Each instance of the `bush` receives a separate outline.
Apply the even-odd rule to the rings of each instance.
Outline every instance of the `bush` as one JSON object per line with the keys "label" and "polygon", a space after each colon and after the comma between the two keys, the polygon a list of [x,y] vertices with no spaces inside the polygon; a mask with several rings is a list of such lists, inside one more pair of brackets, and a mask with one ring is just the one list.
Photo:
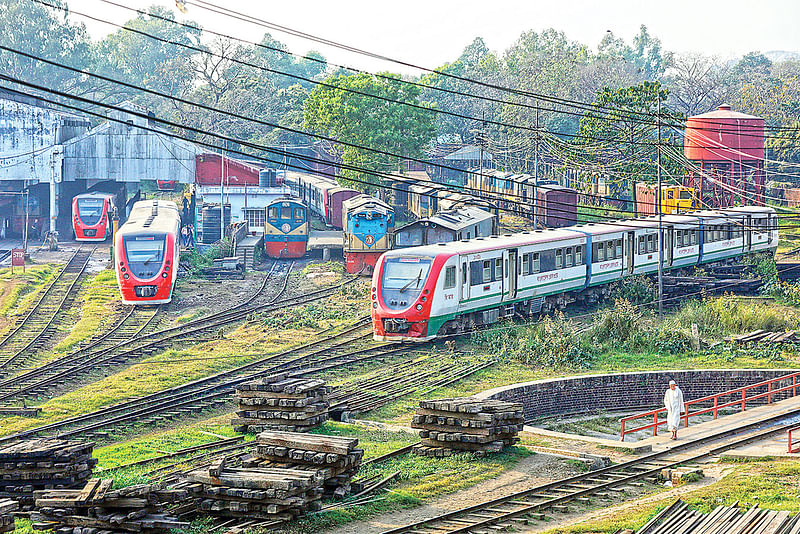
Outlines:
{"label": "bush", "polygon": [[644,315],[640,308],[633,305],[627,299],[620,299],[615,302],[614,307],[603,310],[596,314],[594,322],[590,331],[592,339],[598,342],[607,342],[611,341],[625,343],[632,341],[643,333]]}
{"label": "bush", "polygon": [[740,334],[759,329],[775,331],[797,328],[798,322],[797,317],[788,315],[784,311],[770,307],[761,303],[745,302],[731,295],[713,298],[709,297],[689,302],[675,316],[676,323],[681,327],[689,329],[694,322],[705,335],[713,335],[720,336],[730,334]]}
{"label": "bush", "polygon": [[553,316],[548,316],[535,325],[503,328],[479,332],[473,335],[473,341],[483,344],[492,350],[498,357],[515,359],[525,364],[549,368],[588,367],[594,357],[586,348],[580,335],[575,334],[574,325],[564,318],[560,311]]}
{"label": "bush", "polygon": [[623,299],[635,305],[651,303],[655,301],[658,295],[657,288],[653,281],[648,276],[635,276],[612,283],[610,287],[611,296],[615,300]]}
{"label": "bush", "polygon": [[182,252],[181,257],[181,263],[187,267],[191,275],[195,275],[205,268],[212,266],[214,259],[230,256],[232,244],[230,239],[226,239],[221,242],[213,245],[208,248],[202,253],[195,248]]}

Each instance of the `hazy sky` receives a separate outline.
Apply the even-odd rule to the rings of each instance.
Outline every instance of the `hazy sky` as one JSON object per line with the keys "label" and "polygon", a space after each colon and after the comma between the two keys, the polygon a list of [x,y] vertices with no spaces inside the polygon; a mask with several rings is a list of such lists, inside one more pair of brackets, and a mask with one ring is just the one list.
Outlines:
{"label": "hazy sky", "polygon": [[[751,51],[800,51],[800,0],[670,0],[664,1],[610,0],[600,1],[578,0],[481,0],[440,0],[389,2],[378,0],[284,0],[280,1],[206,0],[268,21],[405,61],[432,68],[455,58],[474,37],[481,36],[492,50],[502,51],[515,41],[521,32],[532,29],[538,31],[551,27],[564,31],[569,38],[596,47],[608,29],[629,42],[641,24],[647,25],[651,33],[661,39],[665,49],[682,52],[693,51],[729,58]],[[302,53],[315,48],[333,62],[370,70],[389,70],[413,73],[411,69],[378,61],[271,31],[274,37],[286,43],[294,51]],[[196,20],[204,27],[250,40],[259,40],[265,28],[217,15],[189,3],[187,14],[178,17]],[[131,17],[131,12],[94,0],[67,0],[73,11],[81,11],[120,23]],[[100,38],[114,29],[73,15],[75,21],[85,21],[93,38]],[[132,7],[145,7],[156,3],[175,10],[174,0],[118,0]]]}

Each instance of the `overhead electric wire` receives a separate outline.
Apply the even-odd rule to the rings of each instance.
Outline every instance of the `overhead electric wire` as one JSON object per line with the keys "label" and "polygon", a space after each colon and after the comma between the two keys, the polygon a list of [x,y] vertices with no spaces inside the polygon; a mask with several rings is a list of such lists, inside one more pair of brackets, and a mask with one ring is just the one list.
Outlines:
{"label": "overhead electric wire", "polygon": [[[56,9],[75,14],[159,41],[188,49],[265,71],[328,87],[419,109],[430,112],[443,114],[477,122],[481,121],[508,128],[541,131],[574,138],[591,139],[591,137],[561,132],[554,132],[540,128],[480,118],[445,110],[397,100],[336,85],[291,73],[285,72],[215,53],[207,49],[163,38],[136,28],[118,24],[104,19],[49,3],[43,0],[31,0],[31,1]],[[288,51],[235,37],[174,20],[160,15],[133,8],[108,0],[100,1],[153,18],[200,32],[204,32],[282,53],[297,56]],[[463,96],[512,105],[521,105],[530,109],[583,116],[583,114],[525,104],[517,104],[513,102],[436,87],[389,76],[372,73],[366,73],[375,76],[398,82],[408,83]],[[599,117],[614,122],[620,119],[611,117]],[[627,113],[631,110],[614,110],[619,113]],[[656,124],[639,121],[641,124],[654,125]],[[612,139],[605,140],[614,143],[619,141]],[[300,56],[309,59],[320,59]],[[654,143],[641,143],[649,145]]]}
{"label": "overhead electric wire", "polygon": [[[655,113],[638,111],[590,103],[497,85],[431,68],[424,67],[339,43],[304,32],[280,25],[203,0],[187,0],[184,4],[193,5],[205,10],[239,20],[285,33],[359,54],[417,69],[422,71],[447,77],[501,91],[561,105],[563,105],[597,113],[601,112],[606,113],[610,112],[625,113],[651,118],[655,117]],[[464,92],[462,95],[480,99],[485,97]],[[438,86],[422,85],[427,88],[433,90],[441,90]],[[352,67],[340,66],[339,67],[355,71]],[[786,126],[787,130],[795,131],[796,128]],[[656,122],[648,122],[652,126],[657,126]],[[114,3],[109,0],[100,0],[106,3]]]}
{"label": "overhead electric wire", "polygon": [[[41,62],[87,76],[170,100],[203,109],[213,113],[219,113],[230,117],[289,131],[361,149],[459,172],[485,177],[486,175],[416,158],[405,156],[344,141],[287,127],[220,109],[201,103],[178,97],[95,73],[67,65],[8,47],[0,44],[0,50],[4,50]],[[256,144],[255,149],[270,151],[279,155],[290,155],[296,158],[308,160],[317,163],[330,164],[358,172],[366,172],[367,170],[346,164],[327,161],[281,150],[277,151],[269,147]],[[399,176],[388,173],[374,174],[380,171],[368,171],[377,177],[397,178]],[[171,126],[179,128],[188,128],[188,126],[170,122]],[[608,207],[608,210],[625,213],[632,212]],[[27,84],[30,82],[24,82],[4,76],[9,81]],[[104,106],[105,104],[89,100],[90,104]],[[64,92],[61,96],[68,98],[76,97]],[[232,142],[242,144],[241,140],[226,138]],[[522,195],[505,193],[521,199]],[[50,91],[50,89],[40,86],[41,90]],[[523,185],[525,183],[512,180],[508,180]],[[197,133],[204,134],[200,130],[193,128]],[[486,194],[486,191],[476,191],[480,194]],[[453,186],[465,190],[464,186]],[[508,201],[501,198],[500,201]],[[617,200],[609,198],[605,200]]]}
{"label": "overhead electric wire", "polygon": [[[0,75],[0,79],[26,86],[62,97],[79,101],[86,104],[100,106],[164,124],[175,128],[189,130],[198,133],[212,136],[224,141],[228,141],[281,156],[285,155],[285,151],[279,151],[205,130],[186,125],[179,124],[147,114],[92,100],[82,96],[74,95],[21,80],[4,75]],[[44,101],[87,114],[123,124],[130,124],[123,120],[110,117],[78,107],[54,100],[43,99]],[[163,130],[136,125],[138,129],[143,129],[219,150],[219,146],[199,141],[190,140],[178,134]],[[609,219],[602,224],[622,226],[626,228],[631,226],[618,219],[597,214],[593,217]],[[351,179],[351,181],[385,189],[396,190],[403,190],[397,187],[381,184],[377,185],[363,180]],[[388,177],[378,172],[366,169],[356,169],[360,172],[382,178]],[[272,160],[259,155],[255,157],[260,160],[281,165],[287,165],[283,160]],[[493,206],[493,209],[519,214],[517,210]],[[322,171],[315,171],[319,175],[328,176],[335,179],[336,175]],[[414,180],[404,176],[394,176],[400,181],[413,182]],[[489,199],[514,204],[506,199],[499,199],[490,195]],[[234,150],[228,150],[228,152],[238,153],[253,158],[253,155]],[[5,89],[18,94],[28,95],[6,86]],[[337,163],[323,160],[324,163],[339,166],[343,165]],[[564,212],[565,210],[557,208],[547,208],[553,211]],[[438,188],[448,190],[443,184],[435,184]],[[487,193],[480,192],[485,198]],[[299,154],[294,157],[304,157]],[[294,168],[298,166],[288,164]]]}

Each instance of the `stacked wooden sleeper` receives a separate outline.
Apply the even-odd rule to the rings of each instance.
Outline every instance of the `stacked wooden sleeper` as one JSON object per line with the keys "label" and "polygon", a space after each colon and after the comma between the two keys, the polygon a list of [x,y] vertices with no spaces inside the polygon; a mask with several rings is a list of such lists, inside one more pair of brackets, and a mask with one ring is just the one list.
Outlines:
{"label": "stacked wooden sleeper", "polygon": [[59,534],[106,534],[134,532],[148,534],[154,534],[187,527],[188,523],[182,522],[164,511],[164,506],[184,500],[190,496],[189,492],[166,490],[145,484],[130,486],[115,490],[111,490],[113,479],[90,479],[82,489],[64,490],[45,490],[36,492],[36,510],[31,515],[34,529],[55,531]]}
{"label": "stacked wooden sleeper", "polygon": [[22,510],[30,510],[34,503],[34,492],[38,490],[82,487],[90,477],[97,460],[92,457],[94,443],[53,439],[34,439],[13,443],[0,448],[0,498],[9,498],[18,501]]}
{"label": "stacked wooden sleeper", "polygon": [[14,514],[19,508],[19,504],[17,501],[9,499],[0,499],[0,533],[13,532],[15,528],[14,518]]}
{"label": "stacked wooden sleeper", "polygon": [[325,495],[342,497],[350,492],[352,478],[359,470],[364,451],[357,448],[358,439],[314,434],[304,434],[273,431],[265,431],[258,435],[258,445],[253,457],[244,462],[243,465],[262,466],[281,466],[304,470],[310,470],[322,475]]}
{"label": "stacked wooden sleeper", "polygon": [[412,428],[418,429],[422,443],[413,449],[417,455],[440,457],[449,456],[455,452],[470,451],[480,456],[501,451],[504,447],[512,445],[518,441],[517,434],[523,428],[524,422],[523,408],[521,404],[473,397],[420,401],[420,407],[412,419]]}
{"label": "stacked wooden sleeper", "polygon": [[188,487],[198,497],[200,510],[216,515],[225,517],[273,520],[285,520],[306,512],[317,510],[321,507],[319,501],[322,496],[322,485],[324,480],[320,474],[314,472],[283,468],[266,468],[250,467],[234,468],[226,466],[224,460],[219,460],[207,469],[199,469],[188,473],[187,478],[192,484]]}
{"label": "stacked wooden sleeper", "polygon": [[323,380],[294,378],[290,378],[284,373],[263,378],[237,385],[236,393],[239,409],[232,423],[236,432],[260,432],[266,430],[274,430],[296,432],[306,431],[319,425],[328,419],[329,402],[327,398],[329,391]]}

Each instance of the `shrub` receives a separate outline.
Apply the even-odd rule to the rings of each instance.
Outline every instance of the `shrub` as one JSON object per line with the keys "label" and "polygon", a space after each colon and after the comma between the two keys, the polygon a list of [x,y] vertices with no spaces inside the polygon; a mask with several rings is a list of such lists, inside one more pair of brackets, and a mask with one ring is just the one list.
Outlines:
{"label": "shrub", "polygon": [[593,356],[586,348],[581,336],[575,333],[574,325],[564,318],[560,311],[553,316],[547,316],[536,324],[529,326],[511,327],[484,331],[473,334],[473,340],[490,348],[498,357],[515,359],[525,364],[549,368],[586,367],[591,363]]}
{"label": "shrub", "polygon": [[635,305],[644,304],[654,302],[657,297],[657,287],[649,277],[645,276],[636,276],[627,278],[611,284],[610,289],[611,295],[614,300],[625,300]]}
{"label": "shrub", "polygon": [[598,313],[590,330],[592,339],[601,343],[611,341],[624,343],[632,341],[644,332],[644,315],[640,308],[635,306],[625,299],[620,299],[615,302],[614,307],[603,310]]}
{"label": "shrub", "polygon": [[700,300],[691,301],[678,312],[675,317],[676,323],[683,328],[690,328],[693,323],[697,324],[703,334],[717,336],[744,333],[759,329],[776,331],[796,328],[798,323],[797,317],[788,315],[784,311],[770,307],[761,303],[751,302],[744,302],[732,295],[725,295],[721,297],[706,297]]}

